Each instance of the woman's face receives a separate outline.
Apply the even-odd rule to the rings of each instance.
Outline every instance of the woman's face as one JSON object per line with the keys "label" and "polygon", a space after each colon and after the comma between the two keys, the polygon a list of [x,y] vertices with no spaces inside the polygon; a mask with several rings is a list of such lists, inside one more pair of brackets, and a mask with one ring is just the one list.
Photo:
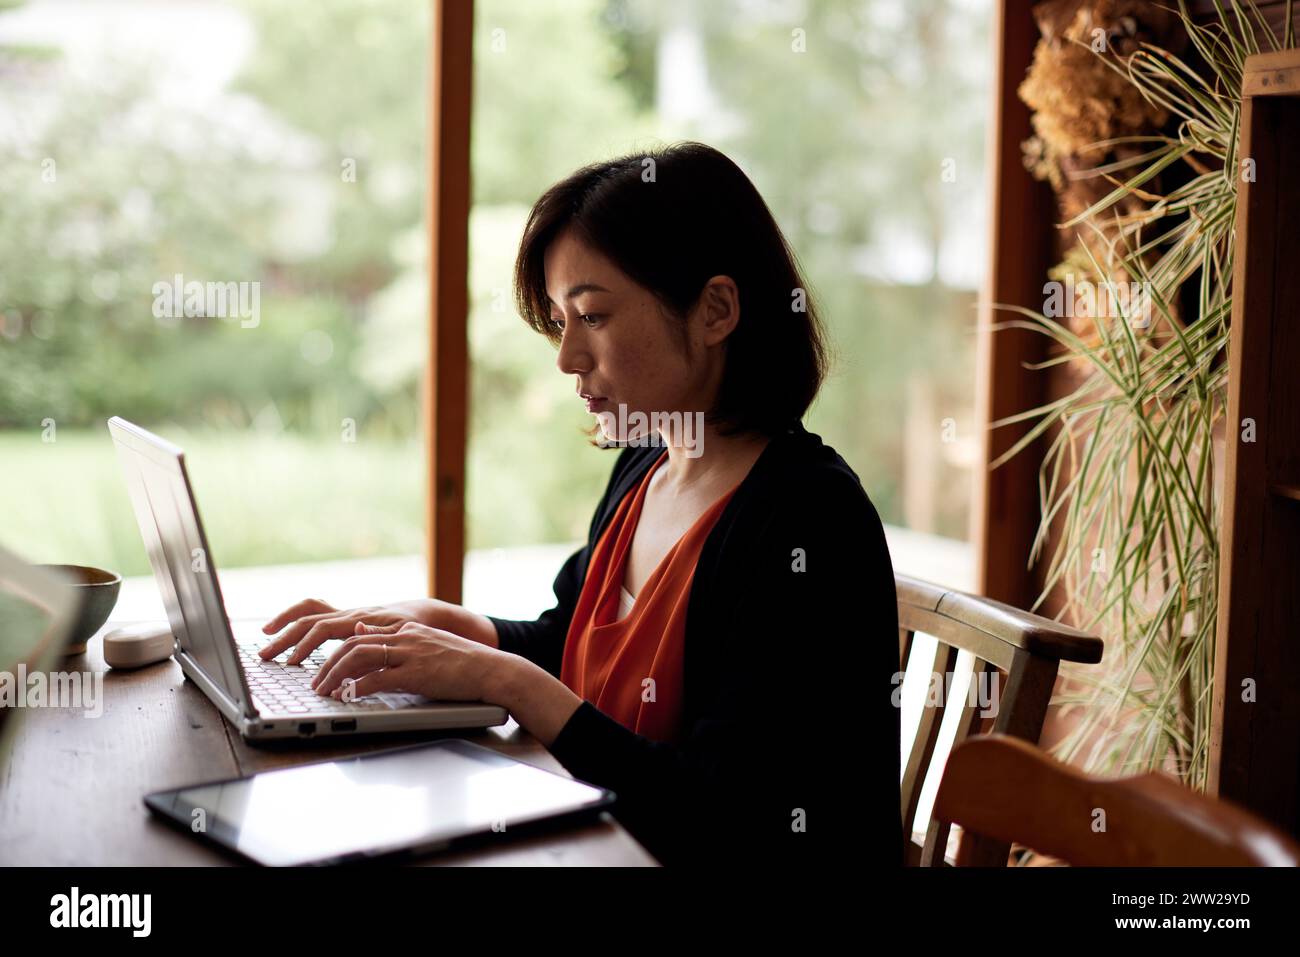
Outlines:
{"label": "woman's face", "polygon": [[575,391],[599,399],[588,405],[609,441],[624,441],[640,434],[618,434],[619,426],[636,411],[653,421],[653,413],[691,413],[708,411],[716,394],[724,363],[723,342],[738,318],[738,297],[734,281],[725,276],[711,279],[687,319],[684,339],[680,321],[671,317],[649,291],[634,282],[603,256],[574,237],[572,230],[565,230],[548,246],[543,260],[552,321],[563,333],[556,366],[564,373],[576,376]]}

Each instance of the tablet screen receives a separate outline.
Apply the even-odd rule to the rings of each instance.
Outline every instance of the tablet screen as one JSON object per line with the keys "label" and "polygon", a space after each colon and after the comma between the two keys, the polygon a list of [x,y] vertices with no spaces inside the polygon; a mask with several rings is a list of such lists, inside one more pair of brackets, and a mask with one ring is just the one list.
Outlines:
{"label": "tablet screen", "polygon": [[608,791],[532,767],[468,742],[452,740],[256,774],[247,778],[148,795],[148,806],[260,863],[270,865],[292,865],[360,858],[407,848],[436,847],[465,836],[490,832],[509,834],[512,827],[611,803],[613,796]]}

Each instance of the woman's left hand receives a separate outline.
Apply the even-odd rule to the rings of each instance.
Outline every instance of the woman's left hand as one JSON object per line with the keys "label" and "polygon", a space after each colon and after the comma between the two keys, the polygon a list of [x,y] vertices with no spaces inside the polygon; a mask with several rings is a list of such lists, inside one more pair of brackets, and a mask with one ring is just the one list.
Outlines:
{"label": "woman's left hand", "polygon": [[380,691],[408,692],[443,701],[486,701],[494,670],[501,666],[506,653],[447,631],[411,622],[398,625],[373,626],[358,622],[355,634],[334,651],[320,669],[312,683],[318,693],[349,701]]}

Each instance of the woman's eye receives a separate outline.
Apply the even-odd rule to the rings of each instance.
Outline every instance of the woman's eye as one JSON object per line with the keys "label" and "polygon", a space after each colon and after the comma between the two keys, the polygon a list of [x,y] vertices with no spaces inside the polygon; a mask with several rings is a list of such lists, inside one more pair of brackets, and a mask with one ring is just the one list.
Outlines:
{"label": "woman's eye", "polygon": [[[596,314],[584,314],[579,317],[590,329],[604,317]],[[558,331],[562,331],[564,327],[564,319],[552,318],[549,321],[554,329]]]}

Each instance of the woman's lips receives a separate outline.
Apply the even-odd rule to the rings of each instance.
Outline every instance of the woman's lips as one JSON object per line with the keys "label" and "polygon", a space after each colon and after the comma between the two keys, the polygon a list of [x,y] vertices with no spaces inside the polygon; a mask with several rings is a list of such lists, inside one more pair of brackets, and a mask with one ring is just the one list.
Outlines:
{"label": "woman's lips", "polygon": [[588,412],[594,412],[609,401],[603,397],[598,397],[596,398],[587,398],[585,401],[586,408]]}

